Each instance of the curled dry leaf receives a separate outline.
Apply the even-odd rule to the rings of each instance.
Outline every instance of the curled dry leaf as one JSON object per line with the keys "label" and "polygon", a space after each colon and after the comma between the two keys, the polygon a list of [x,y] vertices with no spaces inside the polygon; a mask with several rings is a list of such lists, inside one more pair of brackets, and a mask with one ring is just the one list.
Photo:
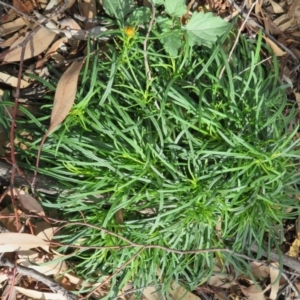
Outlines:
{"label": "curled dry leaf", "polygon": [[37,215],[41,216],[45,216],[44,210],[43,209],[39,202],[33,197],[24,191],[14,188],[13,191],[15,196],[17,196],[20,204],[21,204],[22,208],[30,212],[36,213]]}
{"label": "curled dry leaf", "polygon": [[83,61],[79,61],[77,62],[73,62],[71,66],[66,70],[60,79],[58,83],[55,95],[51,118],[50,126],[46,134],[47,135],[60,124],[61,124],[66,117],[69,113],[73,105],[75,99],[79,74],[83,63]]}
{"label": "curled dry leaf", "polygon": [[[278,278],[280,271],[279,269],[270,268],[270,280],[272,285],[271,286],[271,291],[269,297],[270,300],[276,300],[277,298],[278,290],[279,292],[280,281]],[[279,263],[272,263],[273,266],[277,268],[279,268]]]}
{"label": "curled dry leaf", "polygon": [[0,253],[5,252],[11,252],[23,250],[27,250],[38,247],[43,247],[48,246],[48,242],[45,241],[35,236],[29,234],[21,233],[1,233],[0,236]]}
{"label": "curled dry leaf", "polygon": [[20,61],[21,57],[22,47],[25,47],[24,59],[28,59],[38,55],[46,50],[51,43],[54,39],[57,34],[43,27],[38,29],[35,33],[30,36],[29,40],[26,45],[22,45],[23,42],[28,36],[32,32],[27,32],[24,37],[20,37],[11,45],[10,49],[13,49],[4,57],[4,62],[13,62]]}

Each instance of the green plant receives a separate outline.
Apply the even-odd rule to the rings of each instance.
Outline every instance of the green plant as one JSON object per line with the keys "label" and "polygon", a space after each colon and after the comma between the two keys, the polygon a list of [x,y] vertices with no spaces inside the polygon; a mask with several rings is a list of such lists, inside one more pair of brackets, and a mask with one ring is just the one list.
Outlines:
{"label": "green plant", "polygon": [[[150,81],[146,71],[142,46],[144,39],[143,34],[134,36],[123,31],[119,33],[119,40],[108,48],[105,60],[89,54],[78,90],[76,104],[62,126],[50,135],[44,146],[41,158],[40,172],[53,177],[59,182],[73,187],[69,195],[63,194],[55,202],[50,199],[44,201],[44,206],[58,208],[68,221],[81,221],[108,229],[137,244],[162,246],[173,249],[184,250],[230,247],[234,251],[245,251],[254,242],[261,248],[264,241],[269,247],[282,243],[282,218],[291,218],[298,214],[299,205],[295,200],[295,195],[299,195],[296,185],[299,180],[297,161],[299,157],[297,149],[299,141],[295,138],[298,127],[290,133],[288,126],[295,113],[293,106],[288,104],[284,86],[278,86],[278,64],[274,57],[272,72],[260,64],[261,36],[255,41],[242,38],[229,63],[219,41],[212,51],[207,47],[193,47],[188,43],[182,44],[181,55],[174,57],[162,45],[161,37],[164,33],[155,27],[148,40],[147,57],[152,76]],[[77,274],[93,282],[101,282],[102,275],[111,274],[129,262],[112,281],[111,297],[130,280],[138,288],[153,283],[166,294],[172,279],[192,289],[211,275],[216,256],[224,265],[231,264],[240,272],[247,272],[247,262],[226,252],[191,254],[178,254],[158,248],[144,250],[140,247],[131,247],[123,240],[91,227],[69,225],[60,238],[66,243],[88,246],[120,246],[125,248],[93,250],[79,249],[74,253]],[[34,142],[18,137],[29,149],[19,151],[26,160],[35,159],[38,145],[45,131],[45,118],[36,118],[24,109],[29,119],[22,124],[35,136]],[[124,223],[118,224],[114,215],[124,208]],[[44,106],[45,115],[50,115],[49,106]],[[223,64],[226,72],[219,78]],[[106,195],[104,199],[97,199],[98,194]],[[89,52],[98,52],[90,46]],[[65,246],[61,251],[69,250]],[[293,209],[289,214],[287,208]]]}
{"label": "green plant", "polygon": [[[222,37],[228,31],[231,26],[221,18],[215,16],[211,13],[194,12],[186,25],[182,25],[179,18],[188,13],[188,9],[185,0],[167,0],[165,1],[161,0],[149,1],[152,5],[152,10],[148,7],[138,7],[135,5],[133,0],[122,1],[114,0],[103,0],[103,6],[107,14],[116,18],[121,25],[142,26],[146,27],[149,26],[149,20],[153,11],[155,14],[155,27],[165,49],[170,56],[175,57],[178,55],[178,51],[183,47],[186,41],[190,46],[199,45],[204,45],[210,47],[217,41],[218,37]],[[157,12],[156,7],[160,7],[164,5],[163,13]]]}

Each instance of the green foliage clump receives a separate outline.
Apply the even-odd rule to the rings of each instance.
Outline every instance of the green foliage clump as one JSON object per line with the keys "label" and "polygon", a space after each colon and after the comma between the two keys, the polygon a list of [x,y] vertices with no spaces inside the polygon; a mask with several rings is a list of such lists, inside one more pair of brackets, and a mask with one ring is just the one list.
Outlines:
{"label": "green foliage clump", "polygon": [[[298,215],[299,204],[294,197],[299,194],[296,185],[299,180],[296,162],[299,158],[296,136],[297,128],[290,132],[289,125],[295,113],[293,106],[288,104],[284,88],[278,84],[278,66],[275,58],[273,71],[260,64],[261,36],[256,42],[242,38],[229,63],[220,42],[212,50],[207,48],[191,48],[188,44],[183,47],[178,58],[167,55],[158,36],[154,32],[149,40],[146,54],[151,73],[151,78],[145,67],[142,36],[123,34],[123,42],[108,47],[108,51],[100,57],[97,48],[89,49],[90,53],[83,71],[75,106],[62,126],[50,135],[43,148],[40,171],[73,188],[69,194],[62,194],[55,202],[47,201],[44,206],[59,208],[67,220],[86,222],[115,232],[136,244],[161,246],[181,250],[189,250],[227,247],[235,251],[243,251],[254,243],[262,247],[264,241],[269,246],[278,245],[282,240],[282,219]],[[153,283],[161,286],[165,293],[171,280],[180,281],[192,288],[209,277],[216,257],[225,264],[229,263],[242,272],[246,271],[247,263],[231,254],[225,252],[192,254],[178,254],[158,248],[147,249],[136,255],[142,247],[125,247],[121,249],[90,250],[80,249],[76,251],[76,271],[92,281],[101,281],[101,275],[111,274],[135,257],[113,280],[117,290],[130,280],[139,288]],[[68,226],[63,239],[65,243],[88,246],[129,246],[125,241],[89,226]],[[38,119],[31,116],[31,130],[37,138],[43,136],[45,123],[45,117]],[[27,158],[35,155],[39,140],[23,152]],[[114,215],[123,209],[124,224],[117,224]],[[226,71],[220,76],[223,65]],[[100,194],[104,195],[103,199],[96,198]],[[49,114],[49,106],[43,109]]]}

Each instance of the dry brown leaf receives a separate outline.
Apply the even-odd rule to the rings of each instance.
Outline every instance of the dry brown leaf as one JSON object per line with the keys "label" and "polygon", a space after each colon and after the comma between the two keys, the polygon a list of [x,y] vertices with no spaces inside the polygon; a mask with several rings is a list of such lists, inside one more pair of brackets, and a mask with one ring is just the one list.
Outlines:
{"label": "dry brown leaf", "polygon": [[270,2],[272,6],[273,10],[275,14],[280,14],[285,12],[281,6],[277,3],[271,0],[270,1]]}
{"label": "dry brown leaf", "polygon": [[16,9],[18,11],[29,14],[29,13],[33,11],[34,7],[34,1],[26,0],[13,0],[13,5]]}
{"label": "dry brown leaf", "polygon": [[246,299],[251,300],[266,300],[264,294],[269,288],[270,290],[270,285],[267,286],[263,291],[256,286],[254,285],[249,286],[251,287],[246,287],[242,285],[240,285],[241,290],[246,297],[249,297]]}
{"label": "dry brown leaf", "polygon": [[115,214],[115,219],[117,225],[118,223],[118,225],[123,223],[124,222],[123,217],[124,219],[124,209],[122,208],[123,209],[119,209]]}
{"label": "dry brown leaf", "polygon": [[217,266],[215,266],[214,269],[213,268],[215,274],[211,276],[208,282],[209,285],[216,287],[229,288],[233,286],[237,285],[235,281],[234,283],[234,276],[229,274],[218,274],[216,273],[221,273],[221,268]]}
{"label": "dry brown leaf", "polygon": [[148,300],[156,300],[161,298],[161,293],[156,291],[157,289],[153,286],[150,286],[146,287],[143,291],[143,296]]}
{"label": "dry brown leaf", "polygon": [[2,49],[10,47],[17,39],[19,37],[19,33],[15,33],[15,34],[6,40],[2,42],[0,42],[0,48],[2,48]]}
{"label": "dry brown leaf", "polygon": [[288,11],[287,15],[290,17],[294,17],[296,19],[300,17],[300,0],[295,0],[291,1],[291,4]]}
{"label": "dry brown leaf", "polygon": [[59,227],[49,227],[51,228],[47,228],[39,233],[37,236],[41,238],[46,240],[51,241],[58,228]]}
{"label": "dry brown leaf", "polygon": [[[3,83],[4,83],[13,87],[17,87],[18,82],[18,78],[2,72],[0,72],[0,82]],[[25,88],[29,86],[30,84],[24,80],[21,79],[20,86],[20,88]]]}
{"label": "dry brown leaf", "polygon": [[46,61],[51,57],[56,54],[57,49],[61,47],[63,44],[67,43],[68,39],[66,37],[62,37],[64,38],[61,38],[55,42],[53,44],[47,52],[42,60],[38,61],[36,65],[36,68],[41,68]]}
{"label": "dry brown leaf", "polygon": [[[15,224],[15,218],[13,215],[12,217],[6,218],[1,218],[1,223],[11,232],[17,232]],[[10,206],[8,206],[0,212],[0,215],[4,216],[5,215],[9,215],[11,212],[13,208]]]}
{"label": "dry brown leaf", "polygon": [[192,293],[188,291],[183,287],[178,284],[175,284],[174,281],[171,285],[171,286],[168,291],[169,291],[169,294],[172,295],[173,299],[191,300],[200,300],[199,297],[198,297]]}
{"label": "dry brown leaf", "polygon": [[252,273],[255,278],[267,278],[270,274],[270,267],[269,267],[258,262],[252,262],[251,261],[250,266],[252,270]]}
{"label": "dry brown leaf", "polygon": [[20,17],[15,20],[11,22],[6,23],[0,26],[0,36],[5,36],[12,33],[17,31],[25,25],[24,19]]}
{"label": "dry brown leaf", "polygon": [[274,20],[273,22],[274,22],[282,32],[286,31],[287,29],[291,27],[294,21],[294,18],[292,17],[290,17],[286,14],[284,14]]}
{"label": "dry brown leaf", "polygon": [[66,300],[66,297],[61,294],[53,293],[47,293],[29,289],[26,289],[22,287],[16,286],[14,286],[14,288],[17,292],[22,294],[32,299],[36,299],[53,300]]}
{"label": "dry brown leaf", "polygon": [[283,56],[287,53],[285,52],[278,47],[273,41],[266,37],[263,38],[267,41],[266,42],[271,48],[276,56],[279,57]]}
{"label": "dry brown leaf", "polygon": [[37,215],[41,216],[45,216],[44,210],[43,209],[39,202],[33,197],[27,193],[25,191],[14,188],[13,191],[14,195],[18,197],[19,203],[21,204],[22,208],[30,212],[36,213]]}
{"label": "dry brown leaf", "polygon": [[280,272],[279,267],[279,263],[273,263],[270,265],[272,265],[277,268],[276,269],[272,268],[270,268],[270,272],[271,286],[271,291],[269,297],[270,300],[274,300],[277,299],[277,296],[280,284],[280,279],[279,281],[278,276]]}
{"label": "dry brown leaf", "polygon": [[[47,49],[54,39],[57,33],[55,33],[43,27],[42,27],[30,37],[28,42],[26,43],[25,50],[24,59],[31,58],[38,55]],[[19,46],[7,54],[4,59],[5,62],[15,62],[20,60],[21,58],[22,47]],[[27,32],[24,36],[20,37],[11,45],[10,50],[17,46],[22,44],[25,39],[31,32]]]}
{"label": "dry brown leaf", "polygon": [[45,241],[35,236],[29,234],[21,233],[1,233],[0,236],[0,252],[11,252],[23,250],[28,250],[33,248],[38,247],[48,246],[48,242]]}
{"label": "dry brown leaf", "polygon": [[60,124],[61,124],[66,117],[69,113],[73,105],[75,99],[78,79],[81,68],[83,64],[83,60],[81,61],[73,62],[71,66],[66,70],[60,79],[58,83],[55,95],[51,118],[50,126],[46,134],[47,135],[55,128]]}

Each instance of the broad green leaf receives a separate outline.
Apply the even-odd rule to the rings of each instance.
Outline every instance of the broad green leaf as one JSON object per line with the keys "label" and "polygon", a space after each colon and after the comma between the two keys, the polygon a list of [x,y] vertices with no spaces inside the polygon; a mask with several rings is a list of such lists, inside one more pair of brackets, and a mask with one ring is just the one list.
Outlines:
{"label": "broad green leaf", "polygon": [[212,13],[202,13],[194,12],[189,22],[185,27],[186,33],[186,37],[188,42],[191,46],[196,45],[204,45],[209,47],[213,45],[217,41],[218,37],[222,36],[229,28],[230,24],[225,21],[219,17],[215,17]]}
{"label": "broad green leaf", "polygon": [[167,33],[171,32],[173,26],[173,22],[172,21],[169,17],[165,16],[158,16],[156,19],[156,23],[160,28],[163,32],[169,32]]}
{"label": "broad green leaf", "polygon": [[125,16],[134,10],[135,6],[134,1],[132,0],[103,0],[102,3],[106,13],[109,15],[118,19],[124,19]]}
{"label": "broad green leaf", "polygon": [[163,38],[163,41],[164,47],[166,51],[170,56],[175,57],[176,57],[178,53],[178,49],[179,49],[182,43],[182,33],[178,30],[174,31],[172,31],[171,34]]}
{"label": "broad green leaf", "polygon": [[142,24],[149,23],[149,21],[151,17],[151,12],[149,7],[142,7],[135,9],[130,15],[127,21],[131,24],[142,25]]}
{"label": "broad green leaf", "polygon": [[187,12],[187,8],[185,4],[185,0],[165,0],[164,4],[166,12],[170,15],[176,17],[180,17],[186,13]]}
{"label": "broad green leaf", "polygon": [[155,4],[153,5],[159,6],[160,5],[164,5],[164,0],[153,0],[151,1]]}

